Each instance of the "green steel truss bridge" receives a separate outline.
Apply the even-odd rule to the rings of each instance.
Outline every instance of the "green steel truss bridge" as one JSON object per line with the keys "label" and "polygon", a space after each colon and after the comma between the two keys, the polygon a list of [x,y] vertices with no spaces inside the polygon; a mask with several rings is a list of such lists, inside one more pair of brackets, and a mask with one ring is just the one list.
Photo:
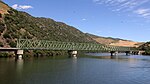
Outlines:
{"label": "green steel truss bridge", "polygon": [[113,46],[100,44],[94,43],[81,43],[65,42],[52,41],[44,40],[40,40],[24,39],[18,39],[17,42],[17,48],[23,50],[70,50],[83,51],[81,50],[88,51],[108,51],[106,52],[111,51],[136,51],[136,49],[131,47],[127,47]]}

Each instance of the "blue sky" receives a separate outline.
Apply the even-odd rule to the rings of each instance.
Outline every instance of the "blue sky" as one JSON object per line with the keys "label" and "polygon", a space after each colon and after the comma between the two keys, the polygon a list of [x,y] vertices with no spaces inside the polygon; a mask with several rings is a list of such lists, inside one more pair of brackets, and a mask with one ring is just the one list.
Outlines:
{"label": "blue sky", "polygon": [[130,40],[143,42],[144,41],[150,41],[150,0],[39,0],[41,1],[33,0],[2,0],[10,6],[18,10],[27,12],[33,16],[38,17],[44,17],[51,18],[57,21],[64,22],[69,25],[73,26],[84,32],[106,37],[112,37],[126,39]]}

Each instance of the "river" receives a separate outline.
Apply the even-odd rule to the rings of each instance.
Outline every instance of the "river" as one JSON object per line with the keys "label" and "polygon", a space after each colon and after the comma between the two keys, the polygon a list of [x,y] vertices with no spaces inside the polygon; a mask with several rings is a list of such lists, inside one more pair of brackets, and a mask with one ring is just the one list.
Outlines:
{"label": "river", "polygon": [[61,58],[53,57],[54,58],[48,57],[33,58],[29,58],[22,60],[16,60],[12,58],[0,58],[0,84],[150,84],[150,56],[133,55],[129,56],[121,55],[117,56],[117,58],[113,58],[106,56],[103,57],[97,54],[94,56],[87,56],[75,58],[69,58],[65,57]]}

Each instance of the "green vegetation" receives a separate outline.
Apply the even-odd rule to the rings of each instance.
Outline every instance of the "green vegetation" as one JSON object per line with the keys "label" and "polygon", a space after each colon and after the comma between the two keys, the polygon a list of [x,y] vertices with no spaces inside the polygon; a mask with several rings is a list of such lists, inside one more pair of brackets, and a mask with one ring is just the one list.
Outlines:
{"label": "green vegetation", "polygon": [[1,41],[0,43],[0,47],[3,47],[3,43]]}
{"label": "green vegetation", "polygon": [[0,53],[0,56],[3,57],[8,57],[8,53]]}
{"label": "green vegetation", "polygon": [[145,50],[145,54],[144,52],[145,55],[150,55],[150,42],[148,42],[140,46],[139,47],[140,50]]}
{"label": "green vegetation", "polygon": [[[0,25],[0,38],[2,38],[0,42],[1,42],[0,45],[1,47],[5,46],[16,47],[16,40],[20,38],[25,39],[31,39],[46,40],[55,41],[72,42],[90,42],[94,43],[95,41],[93,40],[88,36],[84,33],[73,27],[61,22],[57,22],[49,18],[38,17],[34,17],[30,15],[27,13],[15,10],[15,9],[8,7],[6,11],[9,13],[0,14],[1,18]],[[67,53],[67,51],[51,51],[44,50],[46,51],[37,50],[35,51],[26,51],[25,54],[28,55],[34,55],[39,56],[47,54],[47,55],[52,56],[63,55]],[[0,4],[7,6],[9,5],[7,5],[0,1]],[[0,6],[3,9],[4,6]],[[9,8],[9,11],[8,9]]]}
{"label": "green vegetation", "polygon": [[16,45],[16,42],[12,41],[9,42],[10,47],[14,47],[15,49]]}
{"label": "green vegetation", "polygon": [[8,11],[9,13],[10,14],[6,14],[4,20],[7,27],[7,30],[4,35],[4,38],[13,39],[19,38],[20,37],[26,39],[41,39],[54,41],[58,41],[75,42],[95,42],[92,39],[82,32],[71,26],[69,26],[61,22],[57,22],[51,19],[45,18],[37,18],[33,17],[30,15],[24,12],[20,12],[13,9],[12,9]]}

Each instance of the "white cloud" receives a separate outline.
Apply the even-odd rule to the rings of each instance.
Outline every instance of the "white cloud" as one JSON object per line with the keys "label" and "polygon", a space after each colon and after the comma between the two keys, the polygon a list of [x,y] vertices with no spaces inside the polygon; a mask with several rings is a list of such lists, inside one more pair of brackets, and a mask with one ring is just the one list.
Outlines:
{"label": "white cloud", "polygon": [[[123,11],[125,10],[130,11],[128,10],[133,10],[138,7],[150,1],[150,0],[93,0],[93,2],[99,4],[99,3],[103,4],[107,4],[105,5],[110,6],[119,10],[120,11],[124,10]],[[114,8],[113,10],[115,10]]]}
{"label": "white cloud", "polygon": [[19,8],[22,9],[29,9],[34,7],[27,5],[26,5],[20,5]]}
{"label": "white cloud", "polygon": [[150,9],[140,9],[140,7],[145,7],[146,5],[145,4],[149,5],[147,4],[150,3],[150,0],[93,0],[94,3],[99,4],[100,3],[105,5],[111,9],[111,10],[115,12],[120,12],[118,13],[123,12],[127,12],[129,14],[134,13],[138,15],[139,16],[141,16],[145,18],[149,16],[150,18]]}
{"label": "white cloud", "polygon": [[18,4],[14,4],[13,6],[12,4],[12,8],[17,9],[18,8]]}
{"label": "white cloud", "polygon": [[82,20],[85,21],[87,19],[83,18]]}
{"label": "white cloud", "polygon": [[21,5],[15,4],[11,6],[13,7],[11,8],[18,9],[27,9],[34,8],[32,6],[28,5]]}
{"label": "white cloud", "polygon": [[145,18],[150,17],[150,9],[147,9],[141,8],[136,10],[133,12]]}

